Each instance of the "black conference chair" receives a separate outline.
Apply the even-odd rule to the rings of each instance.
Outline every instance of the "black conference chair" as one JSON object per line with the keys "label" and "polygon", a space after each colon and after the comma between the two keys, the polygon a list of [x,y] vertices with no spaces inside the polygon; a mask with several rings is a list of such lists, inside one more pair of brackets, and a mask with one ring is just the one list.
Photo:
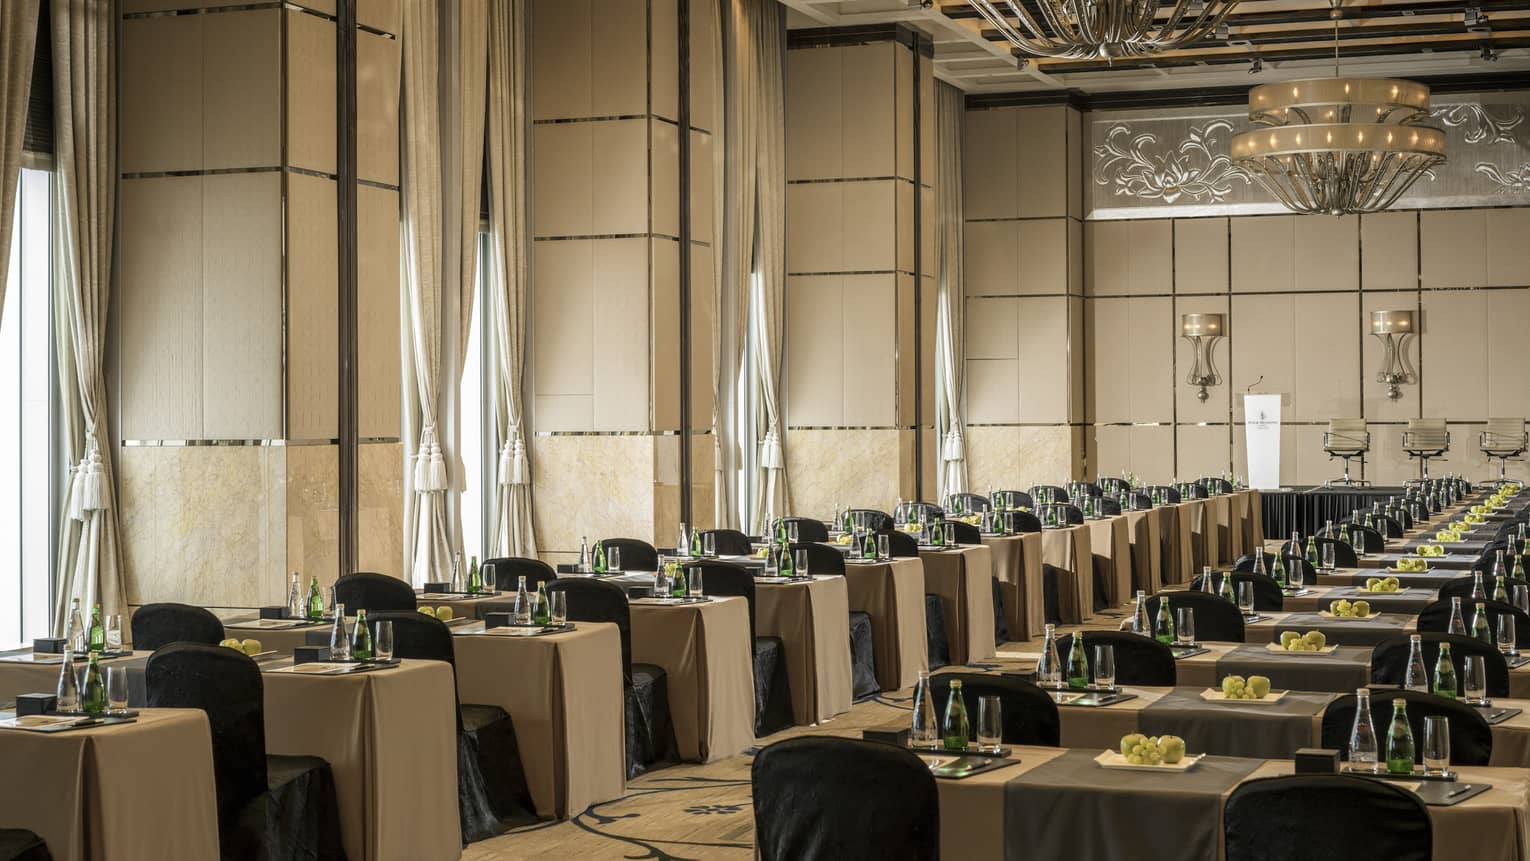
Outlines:
{"label": "black conference chair", "polygon": [[[1280,558],[1289,575],[1293,570],[1299,568],[1304,586],[1316,585],[1317,570],[1304,557],[1285,555]],[[1256,559],[1254,554],[1244,554],[1235,561],[1233,571],[1241,573],[1253,573]],[[1265,570],[1267,575],[1273,572],[1276,558],[1274,554],[1264,553]]]}
{"label": "black conference chair", "polygon": [[[1222,576],[1231,576],[1235,596],[1240,583],[1249,582],[1253,584],[1256,611],[1278,612],[1283,610],[1284,596],[1279,584],[1270,576],[1235,570],[1235,571],[1212,575],[1212,585],[1214,590],[1220,586]],[[1203,592],[1205,575],[1201,574],[1194,577],[1191,582],[1190,591]]]}
{"label": "black conference chair", "polygon": [[979,526],[955,520],[946,520],[947,529],[954,535],[956,544],[972,545],[980,544],[982,540],[981,530]]}
{"label": "black conference chair", "polygon": [[946,629],[942,596],[932,593],[925,593],[924,601],[927,647],[927,667],[932,671],[950,665],[950,649]]}
{"label": "black conference chair", "polygon": [[1379,515],[1374,517],[1373,522],[1382,527],[1378,532],[1384,531],[1385,537],[1390,539],[1401,538],[1404,534],[1404,527],[1402,523],[1387,515]]}
{"label": "black conference chair", "polygon": [[1206,477],[1199,480],[1197,484],[1211,493],[1220,494],[1225,494],[1233,492],[1233,487],[1230,481],[1217,477]]}
{"label": "black conference chair", "polygon": [[145,669],[146,705],[151,708],[190,708],[205,711],[210,727],[222,859],[257,859],[289,857],[300,847],[314,858],[343,858],[338,805],[331,766],[320,757],[269,755],[266,750],[263,681],[257,663],[233,649],[181,641],[159,648],[149,657]]}
{"label": "black conference chair", "polygon": [[788,524],[796,523],[798,531],[798,540],[802,542],[827,542],[829,538],[829,531],[823,522],[812,518],[794,517],[782,518],[782,522]]}
{"label": "black conference chair", "polygon": [[[1177,682],[1177,671],[1172,649],[1150,637],[1126,631],[1099,630],[1082,632],[1085,655],[1093,678],[1096,645],[1109,645],[1113,647],[1116,673],[1115,679],[1118,685],[1164,686],[1173,687]],[[1075,635],[1068,635],[1057,639],[1059,657],[1066,661]]]}
{"label": "black conference chair", "polygon": [[991,579],[992,602],[994,619],[995,645],[1001,645],[1009,640],[1009,632],[1003,599],[1003,593],[998,576]]}
{"label": "black conference chair", "polygon": [[632,657],[630,608],[625,590],[613,583],[589,578],[559,578],[545,587],[548,594],[561,590],[566,596],[568,618],[573,621],[614,623],[618,628],[625,676],[625,715],[627,770],[629,779],[651,770],[678,762],[677,744],[669,705],[665,670],[657,665],[634,663]]}
{"label": "black conference chair", "polygon": [[893,529],[880,533],[888,536],[889,550],[889,556],[894,559],[903,558],[917,558],[919,551],[918,539],[907,533]]}
{"label": "black conference chair", "polygon": [[1063,503],[1053,506],[1057,509],[1059,522],[1064,522],[1068,525],[1079,525],[1085,523],[1085,518],[1082,511],[1077,505]]}
{"label": "black conference chair", "polygon": [[1065,488],[1053,485],[1035,485],[1028,492],[1031,499],[1037,499],[1040,495],[1039,491],[1043,490],[1047,490],[1051,492],[1051,499],[1053,503],[1064,504],[1069,503],[1071,500]]}
{"label": "black conference chair", "polygon": [[[1523,635],[1530,641],[1530,615],[1507,603],[1489,600],[1483,602],[1491,635],[1497,637],[1499,615],[1509,614],[1515,619],[1516,641]],[[1420,612],[1417,624],[1417,632],[1448,632],[1451,602],[1447,599],[1433,601]],[[1475,612],[1475,601],[1462,600],[1462,617],[1469,631]]]}
{"label": "black conference chair", "polygon": [[1365,553],[1380,553],[1385,552],[1386,540],[1378,530],[1357,523],[1353,523],[1349,525],[1350,535],[1360,534],[1363,538],[1363,545]]}
{"label": "black conference chair", "polygon": [[1275,858],[1301,858],[1307,861],[1350,861],[1357,858],[1385,858],[1391,861],[1429,861],[1432,856],[1432,825],[1426,804],[1414,793],[1378,780],[1349,775],[1315,774],[1263,778],[1242,782],[1229,795],[1224,808],[1223,823],[1226,861],[1264,861]]}
{"label": "black conference chair", "polygon": [[535,591],[540,584],[554,581],[558,576],[553,568],[541,560],[522,557],[497,557],[485,560],[482,567],[485,572],[484,578],[486,585],[491,585],[498,591],[513,593],[518,589],[520,577],[525,577],[528,591]]}
{"label": "black conference chair", "polygon": [[355,615],[354,610],[365,609],[370,614],[380,613],[413,612],[417,609],[417,600],[411,585],[399,579],[374,572],[359,572],[340,577],[335,584],[335,601],[346,606],[348,615]]}
{"label": "black conference chair", "polygon": [[1033,509],[1035,505],[1033,497],[1028,492],[1013,490],[1001,490],[993,494],[1001,509],[1013,509],[1020,508]]}
{"label": "black conference chair", "polygon": [[851,861],[870,858],[880,861],[932,861],[939,858],[939,799],[935,781],[924,761],[908,750],[878,742],[821,736],[788,739],[765,747],[755,758],[751,771],[756,850],[762,861]]}
{"label": "black conference chair", "polygon": [[[727,529],[714,529],[703,531],[703,536],[712,535],[714,550],[718,556],[747,556],[753,553],[752,542],[746,534],[737,530]],[[799,540],[801,540],[802,527],[799,522],[798,528]],[[818,524],[819,528],[826,536],[827,532],[823,529],[822,524]]]}
{"label": "black conference chair", "polygon": [[845,571],[845,556],[837,547],[817,542],[801,542],[791,545],[794,566],[798,550],[807,552],[810,575],[843,575]]}
{"label": "black conference chair", "polygon": [[1159,600],[1169,599],[1172,611],[1177,613],[1180,608],[1190,607],[1195,621],[1195,634],[1198,641],[1245,643],[1245,625],[1243,615],[1236,605],[1214,594],[1189,591],[1179,591],[1156,594],[1147,598],[1147,609],[1150,619],[1157,619]]}
{"label": "black conference chair", "polygon": [[602,539],[601,544],[607,560],[613,547],[619,551],[621,571],[656,571],[658,567],[658,553],[654,546],[643,540],[626,538]]}
{"label": "black conference chair", "polygon": [[[1453,765],[1484,766],[1489,765],[1493,744],[1491,728],[1479,711],[1461,701],[1415,691],[1389,689],[1370,691],[1372,716],[1378,735],[1378,743],[1384,743],[1386,728],[1392,718],[1394,701],[1403,698],[1415,742],[1415,761],[1422,763],[1425,717],[1442,716],[1449,720],[1451,761]],[[1321,746],[1339,750],[1346,756],[1358,699],[1351,693],[1334,699],[1324,711],[1321,728]]]}
{"label": "black conference chair", "polygon": [[871,509],[850,509],[843,514],[846,522],[854,525],[858,515],[864,516],[866,528],[874,532],[893,530],[895,524],[892,516],[879,510]]}
{"label": "black conference chair", "polygon": [[1031,512],[1017,511],[1011,511],[1004,514],[1008,522],[1008,527],[1011,532],[1023,534],[1043,531],[1043,526],[1038,516]]}
{"label": "black conference chair", "polygon": [[1182,502],[1182,496],[1178,489],[1172,486],[1152,486],[1147,489],[1150,494],[1158,494],[1170,504],[1176,504]]}
{"label": "black conference chair", "polygon": [[1121,505],[1118,500],[1112,497],[1101,497],[1098,504],[1101,514],[1108,516],[1116,516],[1122,513]]}
{"label": "black conference chair", "polygon": [[164,646],[179,642],[194,643],[216,646],[225,638],[224,627],[217,617],[205,608],[177,603],[153,603],[142,606],[133,614],[130,621],[133,648],[140,651],[154,651]]}
{"label": "black conference chair", "polygon": [[1002,739],[1005,744],[1060,747],[1060,719],[1057,705],[1048,693],[1032,683],[1011,675],[952,671],[930,675],[932,697],[938,719],[944,715],[950,694],[950,685],[953,680],[961,680],[963,689],[963,701],[974,733],[977,726],[979,699],[984,696],[997,696],[1000,700]]}
{"label": "black conference chair", "polygon": [[[1440,586],[1437,596],[1437,601],[1449,602],[1452,597],[1461,597],[1463,606],[1463,613],[1469,612],[1470,604],[1470,596],[1477,579],[1468,574],[1447,581]],[[1494,584],[1490,577],[1483,577],[1483,587],[1486,594],[1491,595]]]}
{"label": "black conference chair", "polygon": [[[464,844],[496,836],[515,824],[526,824],[536,819],[511,717],[500,706],[462,703],[457,701],[457,761],[459,814]],[[400,659],[441,661],[452,668],[455,697],[456,685],[454,641],[450,629],[442,622],[417,612],[381,612],[371,622],[391,621],[394,629],[394,655]]]}
{"label": "black conference chair", "polygon": [[903,503],[901,508],[895,510],[892,516],[895,524],[900,521],[905,522],[926,522],[932,520],[939,521],[945,519],[946,513],[942,507],[934,503],[918,501]]}
{"label": "black conference chair", "polygon": [[42,838],[30,830],[11,828],[0,828],[0,861],[52,861],[52,856]]}
{"label": "black conference chair", "polygon": [[1113,477],[1106,477],[1098,479],[1098,487],[1102,492],[1113,496],[1121,493],[1130,491],[1130,485],[1125,479]]}
{"label": "black conference chair", "polygon": [[793,725],[793,712],[783,642],[780,637],[763,637],[758,634],[756,624],[756,586],[752,572],[745,567],[724,562],[708,561],[693,563],[686,568],[701,570],[707,594],[717,596],[736,596],[745,598],[749,612],[751,641],[753,645],[753,668],[755,703],[754,733],[756,737],[766,736]]}
{"label": "black conference chair", "polygon": [[982,513],[992,509],[992,504],[988,497],[981,494],[964,492],[951,495],[948,504],[952,510],[967,513]]}
{"label": "black conference chair", "polygon": [[1334,546],[1334,563],[1337,568],[1353,568],[1358,567],[1358,558],[1354,552],[1354,548],[1344,541],[1329,537],[1318,536],[1314,539],[1322,559],[1323,547],[1330,545]]}
{"label": "black conference chair", "polygon": [[[1432,679],[1441,643],[1450,643],[1452,661],[1456,668],[1458,680],[1464,679],[1464,664],[1466,656],[1476,656],[1484,660],[1488,697],[1506,697],[1510,695],[1509,670],[1505,658],[1497,648],[1472,637],[1434,632],[1418,633],[1426,671]],[[1372,649],[1372,682],[1381,685],[1403,686],[1411,650],[1410,636],[1405,634],[1388,638]]]}

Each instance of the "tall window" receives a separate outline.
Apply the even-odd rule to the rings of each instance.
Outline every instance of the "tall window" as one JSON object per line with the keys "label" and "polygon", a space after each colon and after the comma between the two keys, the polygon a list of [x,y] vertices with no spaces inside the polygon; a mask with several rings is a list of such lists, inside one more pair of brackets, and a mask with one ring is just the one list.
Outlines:
{"label": "tall window", "polygon": [[488,537],[486,526],[489,514],[486,509],[492,497],[485,491],[491,489],[487,483],[485,467],[493,455],[484,450],[490,435],[486,431],[486,376],[484,372],[488,365],[484,358],[485,342],[482,323],[488,280],[485,275],[487,233],[479,232],[477,285],[469,323],[468,338],[459,389],[461,458],[464,466],[464,489],[461,514],[463,545],[466,555],[480,555],[480,563],[487,554],[485,546]]}
{"label": "tall window", "polygon": [[50,208],[50,174],[47,170],[22,169],[4,300],[0,312],[0,647],[9,647],[49,633],[55,507],[53,500],[56,385],[51,365],[52,347]]}

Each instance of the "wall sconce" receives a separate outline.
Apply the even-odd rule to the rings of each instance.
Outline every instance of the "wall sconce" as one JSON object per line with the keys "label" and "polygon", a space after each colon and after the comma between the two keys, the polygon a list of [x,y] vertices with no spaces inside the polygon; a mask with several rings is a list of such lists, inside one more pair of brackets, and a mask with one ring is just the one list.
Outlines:
{"label": "wall sconce", "polygon": [[1207,313],[1203,314],[1182,314],[1181,319],[1181,334],[1192,346],[1194,356],[1193,365],[1186,380],[1191,386],[1198,386],[1197,398],[1204,403],[1209,397],[1207,387],[1217,385],[1224,381],[1214,365],[1213,352],[1215,342],[1226,335],[1224,314]]}
{"label": "wall sconce", "polygon": [[1416,376],[1407,361],[1404,345],[1407,338],[1416,332],[1414,312],[1410,310],[1390,310],[1371,312],[1371,333],[1382,341],[1384,348],[1383,366],[1376,378],[1377,382],[1387,384],[1387,397],[1393,401],[1402,396],[1400,385],[1406,383],[1416,383]]}

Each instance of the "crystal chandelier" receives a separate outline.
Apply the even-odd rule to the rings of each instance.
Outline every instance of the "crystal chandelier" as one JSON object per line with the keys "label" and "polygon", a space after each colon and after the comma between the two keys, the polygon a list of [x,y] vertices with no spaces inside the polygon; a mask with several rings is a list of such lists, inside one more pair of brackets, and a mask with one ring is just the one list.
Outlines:
{"label": "crystal chandelier", "polygon": [[1353,214],[1382,211],[1395,202],[1417,179],[1446,160],[1444,131],[1423,124],[1430,114],[1430,88],[1425,84],[1399,79],[1340,78],[1338,64],[1338,0],[1333,0],[1335,77],[1261,85],[1250,90],[1248,116],[1259,128],[1234,136],[1230,151],[1235,164],[1256,180],[1286,208],[1299,213]]}
{"label": "crystal chandelier", "polygon": [[[1119,58],[1141,56],[1186,46],[1215,33],[1239,0],[1173,0],[1172,5],[1161,5],[1157,0],[967,0],[1008,41],[1027,55],[1062,59]],[[997,6],[1001,3],[1008,11],[1008,17]],[[1018,19],[1018,25],[1010,23],[1010,18]]]}

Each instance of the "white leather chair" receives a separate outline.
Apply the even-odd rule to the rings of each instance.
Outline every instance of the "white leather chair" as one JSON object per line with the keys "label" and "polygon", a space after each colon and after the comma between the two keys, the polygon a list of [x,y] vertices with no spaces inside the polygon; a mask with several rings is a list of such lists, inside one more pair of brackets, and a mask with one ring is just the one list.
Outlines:
{"label": "white leather chair", "polygon": [[1324,450],[1332,457],[1341,458],[1344,462],[1344,474],[1342,478],[1325,482],[1325,486],[1341,485],[1350,486],[1362,486],[1369,483],[1365,481],[1352,478],[1350,470],[1350,460],[1359,457],[1363,468],[1364,456],[1370,449],[1370,437],[1365,419],[1359,418],[1332,418],[1323,439]]}
{"label": "white leather chair", "polygon": [[1500,482],[1506,481],[1506,461],[1511,458],[1517,458],[1530,447],[1530,434],[1526,434],[1524,417],[1517,418],[1489,418],[1486,429],[1481,435],[1479,442],[1480,450],[1490,458],[1500,459]]}
{"label": "white leather chair", "polygon": [[1422,463],[1422,478],[1428,480],[1428,463],[1431,458],[1441,457],[1449,450],[1450,436],[1444,419],[1415,418],[1409,420],[1408,427],[1403,433],[1402,447],[1412,457],[1420,459]]}

